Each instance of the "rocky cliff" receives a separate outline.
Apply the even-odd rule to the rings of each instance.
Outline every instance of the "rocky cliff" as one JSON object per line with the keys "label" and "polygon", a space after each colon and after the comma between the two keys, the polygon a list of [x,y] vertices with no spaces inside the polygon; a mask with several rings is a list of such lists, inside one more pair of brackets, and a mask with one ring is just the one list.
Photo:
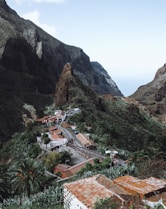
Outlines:
{"label": "rocky cliff", "polygon": [[149,83],[138,88],[138,89],[131,97],[137,100],[142,104],[149,110],[150,114],[156,117],[161,121],[164,123],[166,123],[166,105],[165,107],[166,101],[166,64],[163,64],[165,65],[160,68],[159,68],[153,80]]}
{"label": "rocky cliff", "polygon": [[98,94],[105,94],[122,95],[118,89],[114,82],[110,82],[111,78],[101,66],[99,67],[95,64],[90,62],[89,58],[83,51],[83,50],[77,47],[67,45],[49,35],[30,21],[20,18],[17,13],[8,6],[5,0],[0,0],[0,74],[1,78],[0,89],[0,96],[1,100],[0,103],[0,135],[1,139],[9,138],[11,134],[23,127],[22,115],[25,113],[30,114],[23,108],[24,104],[29,104],[34,106],[38,112],[47,105],[54,101],[55,86],[61,74],[64,65],[68,62],[72,64],[73,72],[85,85],[94,90]]}

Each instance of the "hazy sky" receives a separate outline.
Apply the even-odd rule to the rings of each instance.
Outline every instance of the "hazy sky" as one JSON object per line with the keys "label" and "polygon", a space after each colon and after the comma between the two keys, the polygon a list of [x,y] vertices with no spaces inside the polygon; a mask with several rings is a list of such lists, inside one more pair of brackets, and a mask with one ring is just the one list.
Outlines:
{"label": "hazy sky", "polygon": [[111,77],[116,83],[124,95],[127,96],[135,92],[138,87],[147,83],[153,79],[156,72],[166,61],[166,0],[6,0],[9,6],[15,10],[18,14],[26,19],[29,19],[61,41],[67,44],[79,47],[89,56],[91,61],[98,61],[107,71]]}

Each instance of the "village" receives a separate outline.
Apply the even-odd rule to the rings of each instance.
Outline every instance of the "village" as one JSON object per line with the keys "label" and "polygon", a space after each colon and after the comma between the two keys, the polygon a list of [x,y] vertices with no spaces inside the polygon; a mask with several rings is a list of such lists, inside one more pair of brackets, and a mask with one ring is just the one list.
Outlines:
{"label": "village", "polygon": [[[97,199],[112,198],[119,206],[119,208],[133,208],[142,209],[147,207],[152,208],[162,208],[166,209],[166,180],[156,178],[152,177],[141,179],[128,175],[122,176],[111,180],[101,174],[97,174],[97,175],[70,182],[64,183],[64,209],[92,209]],[[71,115],[78,114],[81,110],[78,108],[73,108],[68,111],[56,110],[53,115],[48,115],[36,120],[47,127],[46,132],[42,133],[41,137],[37,137],[37,141],[44,152],[60,152],[65,150],[71,154],[72,158],[72,166],[68,159],[64,164],[59,164],[54,167],[53,175],[61,174],[58,176],[62,181],[66,179],[68,180],[74,176],[78,172],[88,163],[93,165],[96,158],[102,161],[105,157],[110,157],[112,162],[110,166],[125,166],[127,162],[119,158],[117,150],[106,150],[104,156],[96,151],[96,144],[92,141],[87,133],[81,133],[77,131],[77,127],[74,125],[69,125],[65,120]],[[42,137],[45,133],[48,137],[48,140],[46,144],[42,141]],[[137,207],[133,206],[137,205]]]}

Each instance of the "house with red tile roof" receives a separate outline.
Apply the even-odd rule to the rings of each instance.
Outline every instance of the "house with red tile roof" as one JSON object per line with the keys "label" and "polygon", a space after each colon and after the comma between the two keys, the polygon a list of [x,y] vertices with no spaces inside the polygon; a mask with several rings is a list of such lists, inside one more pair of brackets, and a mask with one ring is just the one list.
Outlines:
{"label": "house with red tile roof", "polygon": [[86,148],[93,149],[97,148],[96,147],[95,143],[91,140],[87,134],[78,133],[77,135],[76,133],[76,137],[78,140],[82,145],[83,146]]}
{"label": "house with red tile roof", "polygon": [[56,126],[51,126],[48,128],[49,132],[51,132],[58,129],[59,128],[55,125]]}
{"label": "house with red tile roof", "polygon": [[111,180],[104,176],[100,174],[89,178],[82,179],[74,182],[64,184],[64,208],[73,209],[92,209],[96,201],[100,199],[104,199],[107,197],[112,199],[118,203],[118,209],[122,208],[127,209],[131,207],[129,206],[134,206],[134,208],[146,208],[145,203],[156,205],[161,203],[165,209],[166,199],[166,180],[159,179],[152,177],[145,179],[140,179],[130,176],[124,176]]}
{"label": "house with red tile roof", "polygon": [[166,180],[156,178],[152,177],[145,179],[141,179],[130,176],[126,175],[128,176],[122,176],[113,180],[114,182],[115,183],[134,196],[135,195],[140,195],[138,196],[142,199],[145,199],[150,198],[156,195],[157,193],[159,197],[159,194],[164,193],[166,192]]}
{"label": "house with red tile roof", "polygon": [[[67,209],[67,208],[72,209],[92,209],[96,201],[100,200],[98,199],[113,198],[119,205],[123,205],[125,201],[120,195],[116,193],[117,191],[120,193],[126,194],[126,192],[122,189],[116,185],[109,179],[103,175],[97,175],[95,176],[73,182],[64,184],[64,208]],[[111,188],[113,189],[111,191],[110,187]]]}
{"label": "house with red tile roof", "polygon": [[42,124],[47,123],[48,123],[49,116],[44,116],[41,118],[36,119],[36,121],[42,123]]}
{"label": "house with red tile roof", "polygon": [[75,175],[78,172],[84,167],[85,167],[87,163],[91,163],[89,164],[94,165],[94,159],[96,158],[91,158],[85,161],[80,163],[73,166],[71,166],[64,164],[59,164],[55,167],[54,172],[54,174],[59,173],[61,173],[61,178],[68,178]]}
{"label": "house with red tile roof", "polygon": [[41,118],[36,119],[36,121],[41,122],[43,124],[49,124],[53,123],[57,124],[57,123],[65,121],[66,117],[66,113],[65,111],[57,110],[56,112],[55,110],[55,115],[51,116],[52,115],[44,116]]}

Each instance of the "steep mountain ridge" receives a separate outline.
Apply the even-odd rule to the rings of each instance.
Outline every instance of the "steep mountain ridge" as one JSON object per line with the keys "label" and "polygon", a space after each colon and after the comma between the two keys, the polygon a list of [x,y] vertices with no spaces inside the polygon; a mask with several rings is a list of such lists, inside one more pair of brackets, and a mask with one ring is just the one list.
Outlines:
{"label": "steep mountain ridge", "polygon": [[131,97],[137,100],[142,104],[149,110],[150,114],[154,116],[164,123],[166,123],[166,105],[165,107],[166,101],[166,64],[163,64],[165,65],[158,69],[153,80],[147,84],[140,87],[138,89],[135,93],[130,96]]}
{"label": "steep mountain ridge", "polygon": [[0,89],[0,96],[1,100],[0,105],[0,140],[2,141],[10,137],[12,133],[19,130],[24,124],[21,116],[28,111],[23,108],[24,104],[29,104],[34,106],[38,114],[43,109],[45,105],[51,104],[54,100],[55,88],[57,82],[61,74],[64,65],[69,62],[72,63],[73,71],[86,86],[96,91],[97,94],[102,94],[111,93],[114,95],[122,95],[118,88],[114,88],[108,81],[110,77],[101,69],[101,71],[95,71],[88,56],[83,51],[83,50],[77,47],[67,45],[58,40],[47,33],[30,21],[22,18],[13,10],[8,6],[5,0],[0,0],[0,74],[1,78]]}
{"label": "steep mountain ridge", "polygon": [[[5,0],[1,0],[1,4],[4,5],[0,10],[0,14],[1,18],[0,21],[1,29],[0,33],[1,37],[0,45],[1,57],[3,53],[7,41],[10,37],[15,38],[20,37],[24,37],[26,41],[30,44],[40,59],[42,59],[46,66],[49,76],[51,76],[54,83],[52,90],[55,88],[55,84],[59,77],[63,68],[64,64],[68,62],[72,63],[73,68],[75,73],[79,76],[83,83],[86,84],[93,89],[93,83],[95,83],[95,74],[89,58],[83,51],[83,50],[77,47],[67,45],[58,40],[54,38],[38,27],[30,21],[19,17],[14,11],[7,6]],[[110,86],[106,79],[100,81],[104,82],[107,86],[107,87],[104,93],[112,93],[115,95],[123,95],[120,91],[113,90],[113,86]],[[97,94],[103,94],[103,88],[97,87]],[[98,71],[98,75],[103,72]],[[100,76],[98,76],[99,80],[100,80]]]}

